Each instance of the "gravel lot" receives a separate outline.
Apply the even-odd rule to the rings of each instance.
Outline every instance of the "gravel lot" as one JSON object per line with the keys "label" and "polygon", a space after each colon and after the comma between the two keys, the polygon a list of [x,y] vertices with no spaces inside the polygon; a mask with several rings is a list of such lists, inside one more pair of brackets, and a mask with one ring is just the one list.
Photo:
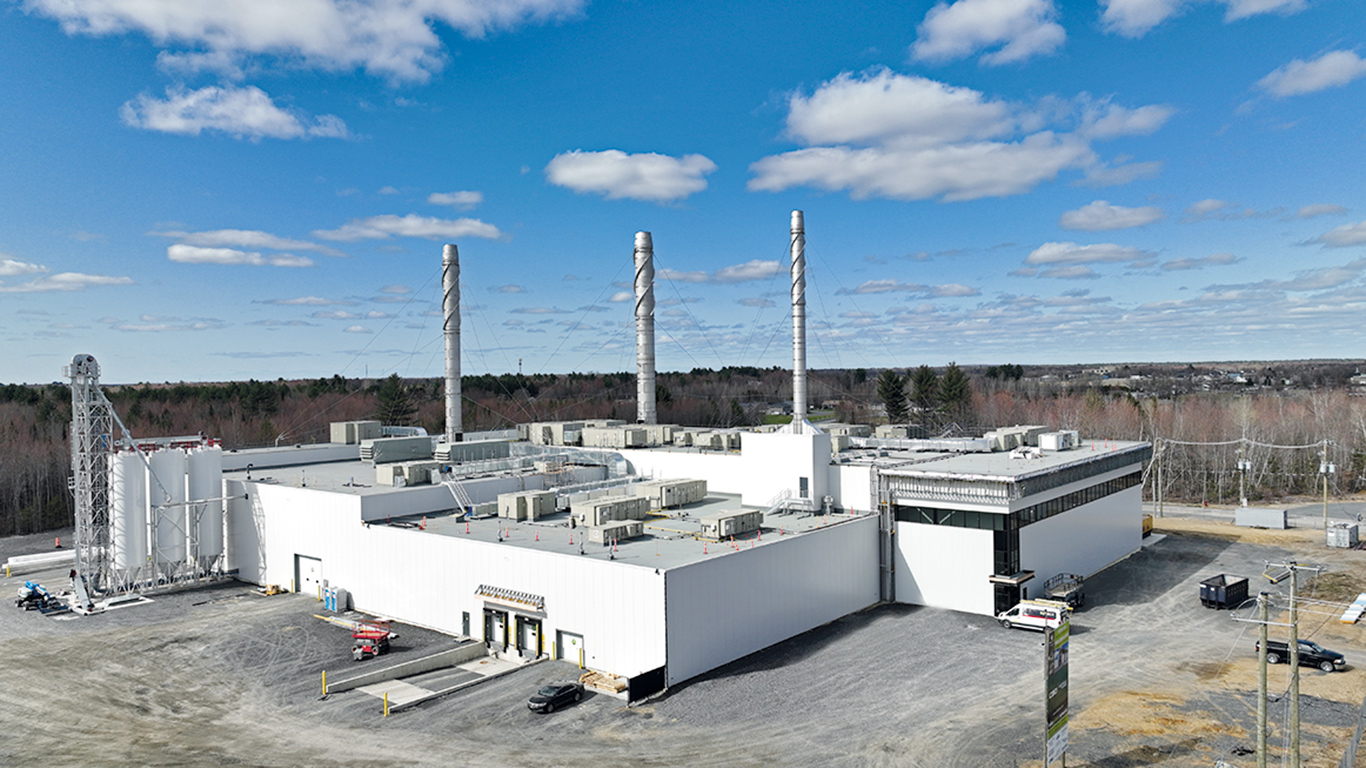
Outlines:
{"label": "gravel lot", "polygon": [[[695,679],[637,707],[591,692],[580,704],[543,717],[525,709],[526,697],[543,682],[577,676],[577,667],[546,661],[384,720],[379,700],[355,690],[320,699],[320,672],[355,672],[346,631],[312,617],[322,606],[308,596],[257,597],[245,585],[229,582],[166,595],[150,604],[62,621],[0,603],[0,628],[10,649],[0,667],[0,765],[568,765],[736,765],[1038,766],[1042,747],[1043,695],[1041,636],[1002,629],[988,618],[908,606],[882,606],[849,616]],[[1163,538],[1088,582],[1088,607],[1075,616],[1072,646],[1072,741],[1068,766],[1213,765],[1217,757],[1245,767],[1255,763],[1233,750],[1254,745],[1255,628],[1198,605],[1196,584],[1220,571],[1257,577],[1265,560],[1325,561],[1339,576],[1338,590],[1366,591],[1366,552],[1328,550],[1321,530],[1247,531],[1213,518],[1172,518],[1170,510],[1157,529]],[[1366,637],[1321,609],[1306,612],[1301,633],[1347,654],[1349,671],[1327,674],[1306,668],[1302,674],[1305,766],[1336,767],[1366,692]],[[403,626],[390,661],[454,646],[454,638]],[[0,538],[0,558],[52,548],[52,536]],[[1273,668],[1272,692],[1284,691],[1288,677],[1284,666]],[[50,588],[63,585],[64,570],[37,575]],[[1284,720],[1284,699],[1272,703],[1273,723]],[[3,580],[8,596],[28,575]]]}

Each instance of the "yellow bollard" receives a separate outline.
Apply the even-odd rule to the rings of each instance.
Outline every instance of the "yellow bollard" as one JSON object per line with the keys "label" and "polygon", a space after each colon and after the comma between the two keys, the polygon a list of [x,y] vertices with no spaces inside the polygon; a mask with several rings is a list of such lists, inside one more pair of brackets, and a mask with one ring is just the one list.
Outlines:
{"label": "yellow bollard", "polygon": [[324,669],[322,672],[322,695],[325,696],[327,695],[327,689],[326,672]]}
{"label": "yellow bollard", "polygon": [[584,650],[580,649],[579,656],[579,668],[583,670],[583,651]]}
{"label": "yellow bollard", "polygon": [[385,692],[384,697],[384,712],[383,716],[387,718],[389,715],[389,709],[388,692]]}

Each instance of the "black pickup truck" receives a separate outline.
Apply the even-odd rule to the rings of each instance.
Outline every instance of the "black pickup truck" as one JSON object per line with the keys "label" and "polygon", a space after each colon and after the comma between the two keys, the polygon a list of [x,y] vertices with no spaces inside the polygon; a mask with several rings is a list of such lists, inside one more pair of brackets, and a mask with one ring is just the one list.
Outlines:
{"label": "black pickup truck", "polygon": [[[1301,639],[1298,643],[1299,647],[1299,665],[1304,666],[1315,666],[1326,672],[1331,672],[1344,667],[1345,661],[1343,654],[1326,649],[1313,642]],[[1269,640],[1267,648],[1267,660],[1270,665],[1289,661],[1290,655],[1288,643],[1283,641]],[[1259,650],[1260,643],[1254,644],[1254,650]]]}

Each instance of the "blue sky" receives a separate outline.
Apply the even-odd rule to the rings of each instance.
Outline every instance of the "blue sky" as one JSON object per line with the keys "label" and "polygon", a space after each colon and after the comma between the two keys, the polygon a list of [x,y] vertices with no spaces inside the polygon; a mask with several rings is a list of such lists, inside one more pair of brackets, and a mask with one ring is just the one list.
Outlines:
{"label": "blue sky", "polygon": [[789,211],[806,212],[809,263],[809,364],[815,367],[1361,357],[1366,260],[1366,4],[1354,0],[960,0],[954,3],[588,2],[581,0],[257,0],[204,4],[172,0],[0,0],[0,382],[51,382],[74,353],[95,353],[109,382],[441,374],[440,261],[443,242],[461,247],[465,373],[634,370],[631,252],[636,230],[654,234],[659,369],[792,364],[786,278]]}

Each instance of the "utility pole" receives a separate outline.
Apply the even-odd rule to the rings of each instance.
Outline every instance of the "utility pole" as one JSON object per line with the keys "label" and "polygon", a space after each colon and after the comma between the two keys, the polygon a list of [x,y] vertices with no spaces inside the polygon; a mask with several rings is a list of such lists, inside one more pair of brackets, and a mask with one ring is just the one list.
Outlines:
{"label": "utility pole", "polygon": [[1157,514],[1158,518],[1163,516],[1162,456],[1163,450],[1162,442],[1160,438],[1155,438],[1157,455],[1156,481],[1157,485],[1156,490]]}
{"label": "utility pole", "polygon": [[[1233,616],[1234,621],[1259,623],[1257,729],[1257,767],[1267,767],[1267,709],[1268,677],[1267,656],[1268,628],[1273,624],[1286,627],[1289,633],[1287,661],[1291,671],[1289,732],[1290,750],[1288,765],[1292,768],[1300,768],[1300,740],[1298,608],[1295,601],[1298,590],[1298,571],[1305,570],[1317,573],[1323,570],[1323,566],[1305,565],[1291,561],[1283,563],[1265,562],[1268,578],[1273,584],[1289,578],[1290,582],[1289,622],[1285,624],[1271,621],[1269,615],[1269,594],[1263,590],[1258,597],[1258,615],[1256,619]],[[1281,573],[1271,574],[1272,568],[1283,569]]]}
{"label": "utility pole", "polygon": [[1297,625],[1298,613],[1295,601],[1298,577],[1298,564],[1292,561],[1286,565],[1290,569],[1289,648],[1289,663],[1291,667],[1290,706],[1290,768],[1300,768],[1300,730],[1298,630]]}
{"label": "utility pole", "polygon": [[1262,590],[1258,597],[1259,610],[1258,615],[1259,630],[1257,724],[1257,768],[1267,768],[1267,704],[1268,682],[1267,652],[1269,612],[1268,607],[1268,593]]}
{"label": "utility pole", "polygon": [[1321,454],[1321,459],[1320,472],[1323,478],[1323,521],[1325,532],[1328,527],[1328,513],[1327,509],[1328,497],[1329,475],[1335,472],[1336,466],[1328,462],[1328,440],[1324,439]]}
{"label": "utility pole", "polygon": [[1237,467],[1239,471],[1239,488],[1240,506],[1246,508],[1248,504],[1246,493],[1246,473],[1250,466],[1250,462],[1244,459],[1244,448],[1241,444],[1237,453],[1238,458],[1237,463]]}

